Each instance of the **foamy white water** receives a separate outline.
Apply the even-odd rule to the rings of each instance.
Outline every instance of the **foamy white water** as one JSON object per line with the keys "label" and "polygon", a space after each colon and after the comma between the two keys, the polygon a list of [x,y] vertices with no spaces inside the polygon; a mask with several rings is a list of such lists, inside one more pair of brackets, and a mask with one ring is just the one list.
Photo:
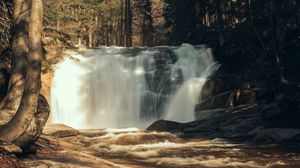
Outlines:
{"label": "foamy white water", "polygon": [[69,53],[71,57],[66,58],[65,60],[56,66],[51,93],[52,100],[51,102],[53,123],[62,123],[77,128],[106,128],[129,127],[136,127],[143,128],[158,119],[167,119],[182,122],[186,122],[194,120],[194,108],[199,100],[199,96],[207,77],[215,71],[219,66],[214,62],[210,49],[199,47],[195,48],[187,43],[179,47],[163,47],[136,49],[130,49],[115,47],[108,47],[78,52]]}

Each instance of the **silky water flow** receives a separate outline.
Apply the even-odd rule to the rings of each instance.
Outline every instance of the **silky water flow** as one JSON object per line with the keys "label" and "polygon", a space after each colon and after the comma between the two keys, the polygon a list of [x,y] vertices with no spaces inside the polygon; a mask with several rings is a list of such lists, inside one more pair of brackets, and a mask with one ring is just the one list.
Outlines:
{"label": "silky water flow", "polygon": [[200,95],[206,80],[220,67],[214,60],[210,49],[203,46],[193,46],[186,43],[179,47],[173,47],[169,46],[132,48],[108,47],[104,47],[68,52],[66,58],[60,63],[55,66],[55,70],[51,92],[52,123],[62,123],[77,128],[118,128],[133,127],[144,128],[152,122],[159,119],[163,119],[181,122],[187,122],[195,120],[195,106],[200,100]]}

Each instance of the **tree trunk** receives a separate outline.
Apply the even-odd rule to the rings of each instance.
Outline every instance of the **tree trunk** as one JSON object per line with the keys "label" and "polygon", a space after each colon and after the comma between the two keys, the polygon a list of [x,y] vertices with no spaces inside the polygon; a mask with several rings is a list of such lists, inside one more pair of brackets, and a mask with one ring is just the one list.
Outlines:
{"label": "tree trunk", "polygon": [[92,33],[93,35],[91,28],[88,34],[88,47],[91,48],[93,47],[93,37]]}
{"label": "tree trunk", "polygon": [[280,46],[279,41],[277,30],[278,25],[277,20],[275,14],[276,10],[275,6],[276,1],[272,0],[269,0],[269,16],[271,24],[272,39],[273,39],[275,54],[275,62],[276,62],[278,78],[279,84],[285,84],[289,83],[285,80],[283,72],[282,59],[282,50]]}
{"label": "tree trunk", "polygon": [[30,18],[30,4],[29,0],[14,0],[14,10],[13,17],[14,21],[13,28],[12,51],[11,70],[11,76],[9,84],[8,92],[3,100],[1,101],[0,106],[1,112],[7,113],[6,109],[12,112],[16,111],[20,103],[23,92],[24,86],[25,77],[26,61],[26,56],[28,53],[28,33]]}
{"label": "tree trunk", "polygon": [[120,22],[120,37],[119,42],[120,40],[120,46],[124,46],[124,0],[121,0],[121,7]]}
{"label": "tree trunk", "polygon": [[143,16],[142,21],[142,43],[144,46],[149,45],[151,45],[153,40],[153,34],[154,30],[153,25],[153,19],[151,14],[152,10],[152,5],[150,0],[147,0],[142,3],[142,11]]}
{"label": "tree trunk", "polygon": [[218,23],[219,39],[219,43],[222,48],[224,43],[223,30],[223,25],[222,10],[222,0],[217,0],[216,4],[217,6],[217,13]]}
{"label": "tree trunk", "polygon": [[125,30],[126,34],[125,32],[126,38],[125,36],[126,47],[131,47],[132,45],[132,21],[131,4],[131,0],[125,0]]}
{"label": "tree trunk", "polygon": [[15,144],[23,148],[31,144],[37,140],[42,133],[44,127],[46,123],[50,113],[50,107],[47,101],[44,96],[40,95],[39,98],[38,102],[37,113],[35,113],[30,125],[27,129],[25,133],[20,137],[14,141],[14,145]]}
{"label": "tree trunk", "polygon": [[29,42],[28,40],[29,51],[27,57],[26,75],[25,80],[25,85],[23,94],[20,105],[15,116],[6,124],[0,127],[0,140],[7,142],[13,142],[21,136],[22,136],[31,123],[35,113],[36,113],[37,109],[39,94],[41,86],[41,69],[42,47],[41,43],[42,33],[43,9],[43,0],[31,0],[31,13],[29,27]]}
{"label": "tree trunk", "polygon": [[128,47],[131,47],[132,45],[132,17],[131,4],[131,0],[128,0]]}
{"label": "tree trunk", "polygon": [[124,31],[125,45],[126,47],[128,44],[128,0],[125,0],[125,9],[124,16],[125,14],[124,27]]}

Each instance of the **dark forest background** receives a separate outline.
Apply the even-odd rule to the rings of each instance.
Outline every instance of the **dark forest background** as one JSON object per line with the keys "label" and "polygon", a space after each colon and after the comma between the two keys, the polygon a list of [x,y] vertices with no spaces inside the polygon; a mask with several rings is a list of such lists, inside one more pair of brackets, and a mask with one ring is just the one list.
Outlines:
{"label": "dark forest background", "polygon": [[[180,0],[59,0],[47,0],[46,4],[44,36],[45,45],[68,46],[83,45],[89,47],[96,47],[101,45],[132,46],[177,45],[184,43],[201,44],[206,44],[214,49],[217,59],[223,62],[231,62],[232,66],[237,69],[242,69],[260,62],[266,63],[272,61],[275,65],[274,70],[278,75],[278,80],[285,82],[285,81],[295,82],[299,81],[300,76],[297,63],[299,63],[300,33],[299,27],[300,21],[300,12],[299,1],[295,0],[188,0],[184,1]],[[0,2],[1,21],[0,22],[1,52],[5,51],[9,43],[9,33],[11,22],[11,4],[10,0],[4,0]]]}
{"label": "dark forest background", "polygon": [[[90,47],[107,46],[124,46],[128,47],[135,46],[178,45],[183,43],[204,44],[212,48],[216,59],[222,66],[214,77],[214,94],[222,93],[229,90],[236,97],[243,91],[255,92],[256,99],[271,102],[278,101],[276,107],[284,110],[285,119],[300,118],[296,108],[300,103],[299,97],[300,73],[299,67],[300,59],[300,2],[296,0],[58,0],[46,0],[44,23],[44,36],[43,41],[47,51],[80,46]],[[1,0],[0,5],[0,44],[1,64],[9,64],[9,45],[10,39],[12,4],[11,0]],[[291,122],[287,121],[281,123],[299,125],[298,119]],[[290,109],[279,104],[297,104]],[[282,112],[275,116],[282,120]]]}

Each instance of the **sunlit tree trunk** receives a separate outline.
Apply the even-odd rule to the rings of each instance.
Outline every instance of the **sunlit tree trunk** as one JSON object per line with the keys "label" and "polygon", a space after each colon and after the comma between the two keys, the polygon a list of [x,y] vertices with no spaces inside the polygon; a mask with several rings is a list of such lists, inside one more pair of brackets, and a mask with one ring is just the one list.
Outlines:
{"label": "sunlit tree trunk", "polygon": [[[29,33],[28,44],[29,51],[26,57],[26,70],[24,91],[22,97],[21,102],[16,113],[12,119],[6,124],[0,127],[0,140],[7,142],[13,142],[25,133],[26,130],[29,126],[37,110],[38,102],[39,95],[41,86],[41,67],[42,47],[41,43],[42,33],[43,9],[43,0],[31,0],[31,11],[28,35]],[[21,0],[16,0],[15,5],[18,11],[20,3],[25,2]]]}
{"label": "sunlit tree trunk", "polygon": [[93,34],[91,29],[88,34],[88,47],[91,48],[93,47]]}

